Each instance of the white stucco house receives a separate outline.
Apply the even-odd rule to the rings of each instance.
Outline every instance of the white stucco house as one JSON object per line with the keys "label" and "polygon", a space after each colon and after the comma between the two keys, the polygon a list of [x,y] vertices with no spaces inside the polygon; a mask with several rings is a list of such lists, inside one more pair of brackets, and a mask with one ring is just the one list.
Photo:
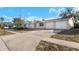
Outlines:
{"label": "white stucco house", "polygon": [[36,29],[61,29],[59,30],[64,29],[70,29],[74,27],[74,18],[72,18],[74,17],[70,18],[60,19],[62,18],[56,19],[44,20],[43,21],[31,22],[26,25],[28,25],[27,28]]}

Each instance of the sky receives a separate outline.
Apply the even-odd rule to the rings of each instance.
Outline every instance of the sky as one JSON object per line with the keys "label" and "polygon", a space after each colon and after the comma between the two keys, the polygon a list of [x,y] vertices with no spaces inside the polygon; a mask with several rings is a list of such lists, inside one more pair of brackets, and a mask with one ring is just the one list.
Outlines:
{"label": "sky", "polygon": [[[11,21],[14,19],[12,18],[19,17],[20,17],[24,19],[25,20],[32,20],[30,21],[35,20],[40,20],[44,19],[48,20],[51,19],[60,18],[59,14],[64,11],[67,9],[65,8],[73,8],[73,7],[1,7],[0,10],[0,17],[4,17],[5,21]],[[78,7],[74,7],[75,8],[73,9],[79,10],[79,8]]]}

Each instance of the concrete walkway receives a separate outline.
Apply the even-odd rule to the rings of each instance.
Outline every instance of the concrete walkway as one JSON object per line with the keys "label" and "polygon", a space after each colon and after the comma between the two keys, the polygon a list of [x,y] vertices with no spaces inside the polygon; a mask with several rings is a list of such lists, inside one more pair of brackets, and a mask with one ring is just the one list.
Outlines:
{"label": "concrete walkway", "polygon": [[69,47],[79,49],[79,43],[75,42],[74,42],[63,40],[52,38],[47,38],[42,40],[52,43],[54,43],[60,45]]}
{"label": "concrete walkway", "polygon": [[[64,46],[75,48],[79,49],[79,43],[76,43],[76,42],[69,42],[69,41],[59,40],[59,39],[53,39],[53,38],[50,38],[51,35],[54,35],[55,33],[53,33],[53,31],[50,30],[30,31],[24,33],[17,33],[18,34],[8,35],[8,36],[1,36],[0,38],[2,38],[3,41],[1,41],[1,39],[0,40],[1,43],[0,43],[0,50],[10,50],[10,51],[34,51],[36,47],[38,45],[41,40],[44,40],[48,42],[55,43],[55,44],[63,45]],[[4,42],[3,42],[4,41]],[[5,43],[5,44],[4,44]]]}

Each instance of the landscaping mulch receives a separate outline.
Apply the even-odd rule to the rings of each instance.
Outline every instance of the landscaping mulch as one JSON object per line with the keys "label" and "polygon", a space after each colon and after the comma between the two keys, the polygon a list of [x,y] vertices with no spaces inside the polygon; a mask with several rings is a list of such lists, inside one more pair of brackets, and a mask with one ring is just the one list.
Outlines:
{"label": "landscaping mulch", "polygon": [[36,51],[79,51],[79,49],[77,49],[73,48],[60,45],[48,42],[41,40],[37,47],[36,46]]}
{"label": "landscaping mulch", "polygon": [[64,40],[70,41],[77,42],[79,43],[79,29],[72,29],[68,30],[62,31],[56,34],[51,36],[51,38],[54,38]]}

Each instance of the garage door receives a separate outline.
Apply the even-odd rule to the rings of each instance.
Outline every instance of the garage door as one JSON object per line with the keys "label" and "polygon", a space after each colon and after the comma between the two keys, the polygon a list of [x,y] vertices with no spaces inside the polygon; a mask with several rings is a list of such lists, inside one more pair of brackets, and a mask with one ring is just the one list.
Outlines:
{"label": "garage door", "polygon": [[56,22],[56,29],[67,29],[67,21],[62,21],[60,22]]}
{"label": "garage door", "polygon": [[52,22],[50,23],[46,23],[46,27],[47,29],[51,29],[54,28],[54,23]]}

